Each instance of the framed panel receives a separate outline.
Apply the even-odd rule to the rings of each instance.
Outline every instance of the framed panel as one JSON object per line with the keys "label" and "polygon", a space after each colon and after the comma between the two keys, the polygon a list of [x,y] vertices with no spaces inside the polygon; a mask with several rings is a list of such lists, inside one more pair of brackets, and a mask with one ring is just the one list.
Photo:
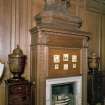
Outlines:
{"label": "framed panel", "polygon": [[78,75],[82,74],[80,65],[81,67],[80,63],[81,65],[80,61],[81,61],[80,59],[80,57],[81,59],[80,54],[81,56],[80,51],[82,49],[78,48],[73,49],[67,48],[49,48],[49,55],[48,62],[49,60],[48,71],[48,76],[51,77],[67,76],[72,75]]}

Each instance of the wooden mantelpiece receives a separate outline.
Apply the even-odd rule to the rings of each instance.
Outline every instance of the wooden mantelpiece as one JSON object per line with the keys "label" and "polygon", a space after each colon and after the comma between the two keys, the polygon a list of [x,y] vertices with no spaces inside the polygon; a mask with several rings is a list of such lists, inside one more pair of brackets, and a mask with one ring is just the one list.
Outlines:
{"label": "wooden mantelpiece", "polygon": [[[77,17],[70,16],[68,11],[68,7],[67,4],[69,3],[68,0],[61,1],[59,0],[57,3],[53,0],[46,0],[46,5],[44,10],[40,15],[36,16],[36,18],[37,26],[31,29],[31,52],[32,72],[32,81],[36,82],[35,83],[35,89],[34,87],[35,93],[34,92],[35,98],[35,105],[46,105],[46,101],[45,103],[46,97],[46,79],[51,78],[56,78],[67,77],[72,76],[81,75],[83,79],[83,101],[82,99],[83,105],[86,105],[86,100],[87,92],[86,94],[87,80],[87,45],[88,37],[89,33],[81,31],[80,30],[79,28],[81,23],[81,19]],[[77,57],[76,59],[76,63],[75,61],[72,61],[73,55]],[[64,57],[67,56],[67,54],[69,59],[64,60]],[[58,57],[58,61],[56,60],[56,56]],[[60,9],[57,8],[58,4]],[[67,10],[66,12],[64,11]],[[50,7],[51,5],[51,9]],[[63,12],[62,10],[63,8]],[[60,62],[59,60],[60,58]]]}

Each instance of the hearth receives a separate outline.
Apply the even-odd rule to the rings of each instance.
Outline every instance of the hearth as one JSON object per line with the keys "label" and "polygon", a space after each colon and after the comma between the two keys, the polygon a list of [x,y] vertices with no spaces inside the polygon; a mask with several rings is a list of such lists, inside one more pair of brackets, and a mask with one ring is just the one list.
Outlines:
{"label": "hearth", "polygon": [[81,103],[82,98],[81,100],[82,96],[82,77],[80,76],[74,76],[72,77],[61,78],[51,79],[47,79],[46,82],[46,105],[83,105],[81,104],[82,102]]}

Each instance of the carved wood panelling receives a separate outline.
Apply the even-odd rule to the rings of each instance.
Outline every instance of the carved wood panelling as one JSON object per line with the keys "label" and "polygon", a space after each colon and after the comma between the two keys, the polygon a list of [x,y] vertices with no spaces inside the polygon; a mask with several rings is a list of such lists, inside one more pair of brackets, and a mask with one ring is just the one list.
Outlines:
{"label": "carved wood panelling", "polygon": [[101,43],[101,58],[102,62],[101,65],[102,63],[101,67],[102,65],[102,70],[105,70],[105,15],[103,15],[102,18],[102,30]]}
{"label": "carved wood panelling", "polygon": [[89,44],[89,53],[96,52],[99,56],[100,54],[100,50],[99,52],[100,48],[100,26],[101,22],[100,24],[101,20],[100,22],[101,18],[100,15],[95,13],[89,12],[87,12],[86,14],[86,18],[85,22],[86,20],[86,25],[85,30],[89,32],[91,32],[91,34]]}
{"label": "carved wood panelling", "polygon": [[[10,15],[11,11],[11,7],[10,9],[11,5],[11,1],[10,0],[6,1],[4,0],[0,0],[0,59],[4,62],[6,63],[4,64],[7,64],[7,60],[8,54],[10,51],[10,34],[11,34],[10,30],[11,16]],[[1,85],[0,83],[0,98],[1,96],[0,100],[0,104],[3,105],[5,101],[4,93],[5,91],[5,87],[3,82]],[[8,79],[8,72],[9,74],[8,69],[5,74],[5,79],[7,77]],[[7,69],[9,68],[7,67],[6,67]]]}
{"label": "carved wood panelling", "polygon": [[6,55],[10,50],[10,36],[11,32],[10,34],[10,28],[11,18],[9,14],[10,14],[11,10],[9,7],[11,6],[10,0],[7,1],[9,2],[7,2],[4,0],[0,0],[0,58],[4,60],[7,59],[7,56],[3,56]]}

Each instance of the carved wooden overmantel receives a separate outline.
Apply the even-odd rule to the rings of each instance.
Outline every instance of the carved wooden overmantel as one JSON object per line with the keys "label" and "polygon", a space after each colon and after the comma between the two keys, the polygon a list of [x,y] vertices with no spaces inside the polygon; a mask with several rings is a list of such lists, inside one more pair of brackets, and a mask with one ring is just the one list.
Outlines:
{"label": "carved wooden overmantel", "polygon": [[[32,28],[31,31],[31,53],[32,75],[31,79],[35,82],[35,88],[33,88],[33,92],[35,89],[35,93],[32,95],[35,95],[35,105],[46,105],[46,83],[46,79],[51,78],[57,78],[73,76],[81,75],[82,77],[83,83],[82,87],[83,87],[82,93],[83,91],[83,96],[82,101],[83,105],[86,105],[86,101],[87,97],[86,89],[87,85],[86,81],[87,77],[87,51],[88,43],[87,45],[88,37],[89,33],[81,31],[80,28],[82,22],[81,18],[75,16],[71,16],[69,12],[70,3],[69,0],[45,0],[45,5],[44,9],[41,13],[36,16],[35,17],[35,21],[36,19],[37,26]],[[63,65],[64,61],[60,62],[58,70],[54,70],[56,69],[54,65],[53,58],[54,55],[58,55],[57,54],[61,56],[66,53],[73,55],[77,55],[78,56],[77,65],[74,70],[73,66],[72,68],[68,67],[68,70],[64,70]],[[70,65],[72,65],[72,62],[70,61],[71,62]]]}

